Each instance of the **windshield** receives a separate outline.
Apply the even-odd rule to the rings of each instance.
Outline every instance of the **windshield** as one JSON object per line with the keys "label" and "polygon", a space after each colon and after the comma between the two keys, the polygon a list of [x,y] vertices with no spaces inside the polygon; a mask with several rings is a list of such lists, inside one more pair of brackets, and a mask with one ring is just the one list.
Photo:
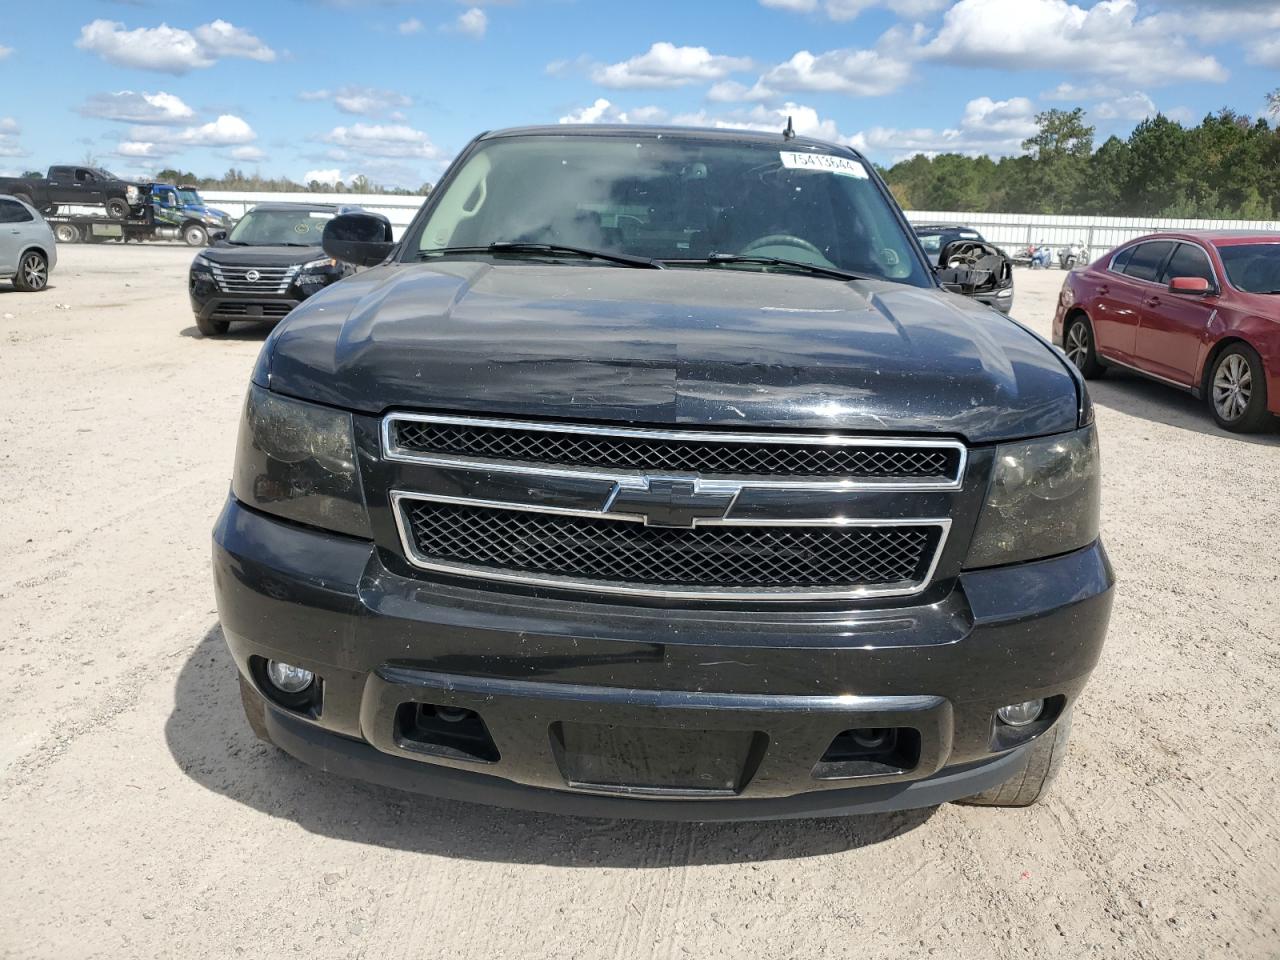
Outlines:
{"label": "windshield", "polygon": [[[482,248],[496,242],[557,244],[664,261],[669,265],[710,266],[708,259],[720,254],[782,259],[923,286],[931,283],[896,213],[860,159],[778,143],[718,141],[654,133],[625,136],[552,135],[499,138],[482,143],[452,176],[410,249],[424,256],[452,248]],[[771,270],[777,265],[735,262],[733,269]]]}
{"label": "windshield", "polygon": [[1280,243],[1248,243],[1244,244],[1219,245],[1217,249],[1232,286],[1244,292],[1268,294],[1280,294]]}
{"label": "windshield", "polygon": [[202,199],[196,190],[190,189],[182,189],[178,191],[181,201],[185,205],[203,205]]}
{"label": "windshield", "polygon": [[261,210],[256,208],[249,211],[230,232],[227,238],[230,243],[257,245],[320,245],[325,223],[334,217],[334,213],[302,210]]}
{"label": "windshield", "polygon": [[94,172],[100,179],[109,180],[116,180],[120,179],[110,172],[101,168],[95,168]]}

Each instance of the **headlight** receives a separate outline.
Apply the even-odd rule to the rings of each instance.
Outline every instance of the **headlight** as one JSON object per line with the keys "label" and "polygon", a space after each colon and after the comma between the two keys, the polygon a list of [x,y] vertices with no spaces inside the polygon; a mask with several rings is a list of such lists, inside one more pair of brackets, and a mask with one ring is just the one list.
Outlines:
{"label": "headlight", "polygon": [[356,465],[352,420],[349,414],[280,396],[252,384],[247,397],[238,442],[231,492],[244,504],[290,520],[364,538],[372,538]]}
{"label": "headlight", "polygon": [[338,263],[335,259],[326,257],[317,259],[301,264],[300,271],[315,271],[337,267]]}
{"label": "headlight", "polygon": [[212,281],[213,277],[212,270],[212,262],[206,258],[201,254],[197,254],[193,259],[190,272],[193,279]]}
{"label": "headlight", "polygon": [[997,446],[991,481],[965,566],[972,569],[1050,557],[1086,546],[1098,537],[1100,494],[1100,463],[1095,428],[1091,426],[1071,433],[1032,441]]}

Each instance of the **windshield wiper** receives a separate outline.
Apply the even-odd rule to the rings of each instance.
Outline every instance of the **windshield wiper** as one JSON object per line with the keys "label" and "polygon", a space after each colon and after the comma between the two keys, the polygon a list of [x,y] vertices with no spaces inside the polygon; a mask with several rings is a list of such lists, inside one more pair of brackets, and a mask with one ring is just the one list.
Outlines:
{"label": "windshield wiper", "polygon": [[700,263],[715,264],[735,264],[740,263],[787,267],[815,275],[844,280],[870,280],[875,278],[839,269],[786,258],[722,253],[713,253],[704,260],[667,260],[671,263],[692,264]]}
{"label": "windshield wiper", "polygon": [[483,246],[458,246],[419,251],[418,259],[427,259],[456,254],[530,254],[545,255],[566,254],[585,258],[598,259],[625,266],[652,269],[664,269],[663,263],[644,257],[613,253],[557,243],[548,243],[505,241],[499,241]]}

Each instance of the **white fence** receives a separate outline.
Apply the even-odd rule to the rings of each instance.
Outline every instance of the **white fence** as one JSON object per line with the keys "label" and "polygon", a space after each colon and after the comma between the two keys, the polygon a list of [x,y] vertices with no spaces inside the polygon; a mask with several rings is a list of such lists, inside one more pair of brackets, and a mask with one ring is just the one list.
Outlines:
{"label": "white fence", "polygon": [[[912,223],[966,224],[975,227],[990,241],[1012,254],[1032,243],[1045,243],[1054,248],[1082,242],[1097,254],[1137,236],[1163,230],[1261,230],[1280,231],[1280,221],[1252,221],[1058,216],[964,212],[908,211],[907,216]],[[256,203],[272,201],[315,202],[353,204],[387,215],[398,237],[426,199],[418,196],[214,191],[201,191],[207,201],[237,217]]]}
{"label": "white fence", "polygon": [[976,228],[990,242],[1012,254],[1033,243],[1043,243],[1055,248],[1082,242],[1096,255],[1135,237],[1154,232],[1169,230],[1259,230],[1280,231],[1280,221],[1201,220],[1191,219],[1128,218],[979,213],[972,212],[907,211],[907,219],[914,224],[964,224]]}

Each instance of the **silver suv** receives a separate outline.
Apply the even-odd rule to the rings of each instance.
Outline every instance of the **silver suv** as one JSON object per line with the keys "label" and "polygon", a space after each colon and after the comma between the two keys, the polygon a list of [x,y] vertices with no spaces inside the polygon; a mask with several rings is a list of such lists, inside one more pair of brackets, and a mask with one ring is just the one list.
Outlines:
{"label": "silver suv", "polygon": [[0,195],[0,279],[10,279],[19,291],[39,291],[47,286],[50,272],[56,264],[57,255],[55,238],[41,214],[28,204],[12,196]]}

